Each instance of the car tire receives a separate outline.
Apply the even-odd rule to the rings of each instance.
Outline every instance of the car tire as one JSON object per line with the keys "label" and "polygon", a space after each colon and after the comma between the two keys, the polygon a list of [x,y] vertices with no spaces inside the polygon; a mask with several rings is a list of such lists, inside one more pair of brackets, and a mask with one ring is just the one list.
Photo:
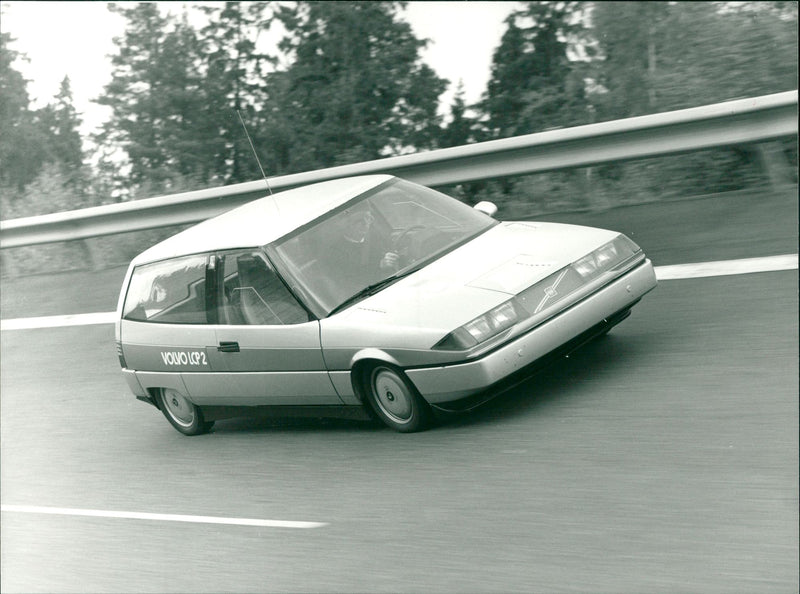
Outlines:
{"label": "car tire", "polygon": [[173,427],[185,435],[192,436],[207,433],[214,424],[214,420],[209,422],[204,420],[202,410],[177,391],[169,388],[163,388],[157,391],[158,406],[164,415]]}
{"label": "car tire", "polygon": [[407,433],[419,431],[425,429],[430,421],[430,408],[413,385],[401,370],[393,366],[381,363],[370,367],[364,375],[364,387],[367,399],[371,408],[379,419],[387,426],[397,431]]}

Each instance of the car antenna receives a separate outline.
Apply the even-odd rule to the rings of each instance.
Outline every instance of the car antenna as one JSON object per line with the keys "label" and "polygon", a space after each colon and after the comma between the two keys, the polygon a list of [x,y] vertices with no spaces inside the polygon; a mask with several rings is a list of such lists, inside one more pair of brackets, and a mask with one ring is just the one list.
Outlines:
{"label": "car antenna", "polygon": [[[251,138],[249,134],[244,121],[238,108],[236,111],[252,150],[256,161],[258,165],[262,175],[266,183],[270,196],[274,195],[273,194],[269,181],[264,171],[255,149]],[[277,208],[277,202],[276,205]]]}

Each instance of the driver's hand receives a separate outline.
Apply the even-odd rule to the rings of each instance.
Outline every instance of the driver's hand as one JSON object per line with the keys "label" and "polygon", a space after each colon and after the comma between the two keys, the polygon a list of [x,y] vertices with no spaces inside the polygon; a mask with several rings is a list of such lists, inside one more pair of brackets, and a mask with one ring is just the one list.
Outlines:
{"label": "driver's hand", "polygon": [[394,252],[389,252],[385,254],[380,263],[380,269],[396,269],[399,263],[399,255]]}

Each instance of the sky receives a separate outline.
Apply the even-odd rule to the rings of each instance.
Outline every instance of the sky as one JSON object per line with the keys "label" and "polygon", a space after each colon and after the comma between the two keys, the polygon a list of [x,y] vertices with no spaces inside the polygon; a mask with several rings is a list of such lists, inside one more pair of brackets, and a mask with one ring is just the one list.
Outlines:
{"label": "sky", "polygon": [[[16,39],[10,48],[27,56],[28,62],[18,61],[13,66],[28,79],[28,91],[34,107],[44,106],[57,94],[60,83],[65,75],[70,76],[75,106],[84,121],[82,132],[86,134],[94,130],[108,118],[107,109],[92,103],[110,80],[111,70],[109,55],[115,53],[116,47],[111,39],[124,33],[124,19],[108,11],[105,2],[39,1],[13,1],[2,3],[0,30]],[[459,0],[437,2],[409,1],[405,16],[419,38],[427,38],[431,42],[422,57],[439,75],[451,81],[451,88],[441,99],[444,113],[450,104],[458,82],[463,81],[466,102],[478,101],[488,81],[492,55],[503,33],[503,20],[515,6],[516,2],[472,1]],[[183,3],[170,3],[179,10]]]}

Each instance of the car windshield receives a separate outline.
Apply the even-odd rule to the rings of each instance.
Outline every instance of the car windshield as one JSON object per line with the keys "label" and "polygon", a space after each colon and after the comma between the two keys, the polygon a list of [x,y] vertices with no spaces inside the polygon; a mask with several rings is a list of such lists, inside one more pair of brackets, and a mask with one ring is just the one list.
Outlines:
{"label": "car windshield", "polygon": [[271,251],[283,265],[285,273],[293,278],[293,286],[326,316],[361,293],[380,286],[385,281],[400,277],[417,269],[481,233],[496,223],[494,219],[452,198],[423,186],[402,180],[393,181],[363,195],[273,244]]}

